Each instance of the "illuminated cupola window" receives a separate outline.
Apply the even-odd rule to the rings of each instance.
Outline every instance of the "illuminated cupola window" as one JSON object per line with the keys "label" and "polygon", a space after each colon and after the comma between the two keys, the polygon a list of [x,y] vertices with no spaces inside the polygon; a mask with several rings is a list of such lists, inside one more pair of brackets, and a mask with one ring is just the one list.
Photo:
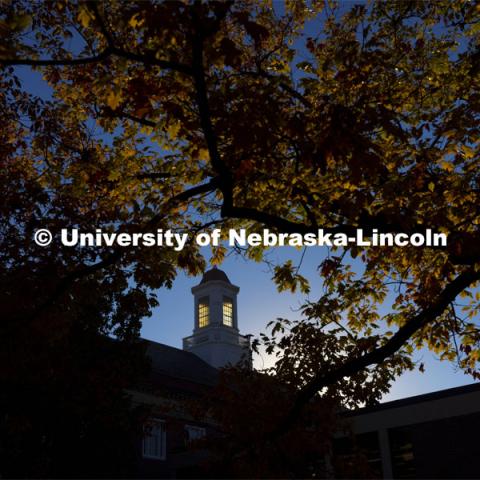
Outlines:
{"label": "illuminated cupola window", "polygon": [[223,299],[223,324],[230,327],[233,327],[233,301],[229,298],[224,296]]}
{"label": "illuminated cupola window", "polygon": [[206,327],[209,323],[209,299],[207,296],[199,299],[198,308],[198,324],[199,328],[201,328]]}

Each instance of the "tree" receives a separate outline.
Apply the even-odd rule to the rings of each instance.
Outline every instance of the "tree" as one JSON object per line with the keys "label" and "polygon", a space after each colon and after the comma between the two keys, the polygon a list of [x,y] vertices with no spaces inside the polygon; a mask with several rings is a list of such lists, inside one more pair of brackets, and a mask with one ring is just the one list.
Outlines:
{"label": "tree", "polygon": [[[37,171],[39,146],[45,144],[46,138],[42,137],[41,124],[59,125],[60,114],[39,100],[21,92],[13,79],[8,79],[2,84],[1,107],[3,120],[0,183],[2,191],[0,300],[2,307],[0,367],[0,442],[1,474],[6,477],[131,476],[135,460],[131,440],[137,434],[143,411],[133,408],[126,392],[146,370],[143,348],[137,337],[141,319],[155,302],[142,282],[129,286],[128,264],[119,268],[107,268],[116,252],[103,252],[103,270],[100,275],[91,250],[67,251],[54,245],[47,251],[29,241],[34,229],[63,223],[91,222],[82,205],[72,199],[75,184],[59,188],[42,179],[42,167]],[[118,221],[115,212],[99,208],[93,213],[101,224]],[[75,138],[73,125],[63,124],[61,128],[68,130],[70,138]],[[168,276],[157,275],[156,282],[168,281]],[[115,334],[115,341],[107,337]]]}
{"label": "tree", "polygon": [[[40,228],[56,229],[63,225],[74,225],[85,228],[111,228],[127,217],[113,203],[102,200],[107,183],[100,184],[99,179],[79,178],[75,160],[94,167],[101,145],[89,141],[89,132],[80,121],[63,116],[62,106],[22,91],[18,79],[8,73],[2,79],[0,102],[3,122],[1,132],[0,163],[1,212],[0,289],[1,316],[0,333],[2,348],[0,354],[0,441],[1,475],[8,477],[132,477],[136,464],[134,440],[139,437],[146,409],[134,407],[126,390],[137,384],[147,371],[143,345],[138,338],[142,319],[157,303],[153,290],[171,283],[175,270],[171,254],[147,251],[134,261],[120,250],[83,248],[69,249],[54,243],[47,250],[31,241],[34,231]],[[108,161],[105,149],[101,155],[103,162]]]}
{"label": "tree", "polygon": [[295,379],[282,374],[278,371],[266,373],[244,368],[222,368],[218,385],[200,402],[191,402],[191,412],[198,418],[204,418],[208,415],[218,426],[219,431],[204,439],[199,446],[208,449],[210,454],[203,465],[199,466],[196,476],[201,472],[208,478],[328,478],[330,465],[324,460],[331,455],[331,440],[334,433],[339,431],[340,422],[336,419],[338,404],[333,398],[316,398],[303,410],[299,420],[287,433],[280,438],[266,440],[266,436],[282,420],[289,409],[296,393]]}
{"label": "tree", "polygon": [[[266,226],[281,233],[342,232],[351,235],[360,227],[367,234],[400,232],[410,234],[428,229],[449,234],[447,248],[345,246],[322,263],[320,270],[327,291],[318,301],[304,308],[316,340],[338,339],[344,350],[309,357],[291,409],[272,435],[279,435],[292,426],[309,400],[324,389],[340,388],[344,380],[382,375],[386,380],[411,364],[413,352],[424,345],[476,377],[480,353],[479,296],[473,291],[480,278],[478,133],[480,57],[478,7],[472,2],[374,2],[363,6],[329,2],[286,2],[282,5],[253,1],[217,2],[55,2],[47,4],[23,2],[2,6],[2,61],[5,78],[15,81],[15,66],[27,65],[41,72],[54,92],[56,109],[61,111],[60,124],[48,123],[42,126],[47,142],[29,145],[38,164],[28,165],[59,192],[74,186],[70,202],[94,213],[98,203],[116,213],[124,228],[170,227],[190,230],[219,225],[259,231]],[[130,261],[141,269],[136,252],[120,252],[106,258],[78,259],[76,274],[65,276],[40,307],[44,310],[88,273]],[[290,263],[275,269],[279,288],[308,288],[308,283]],[[171,259],[174,267],[202,268],[195,245]],[[395,296],[391,314],[381,318],[377,308],[392,290]],[[72,126],[94,126],[98,133],[82,142]],[[364,266],[360,275],[354,276],[347,262],[352,256]],[[263,249],[250,248],[246,255],[259,260]],[[152,269],[137,276],[150,283]],[[221,260],[224,248],[217,248],[214,259]],[[464,296],[467,302],[459,307],[458,296]],[[299,326],[291,335],[305,331]]]}

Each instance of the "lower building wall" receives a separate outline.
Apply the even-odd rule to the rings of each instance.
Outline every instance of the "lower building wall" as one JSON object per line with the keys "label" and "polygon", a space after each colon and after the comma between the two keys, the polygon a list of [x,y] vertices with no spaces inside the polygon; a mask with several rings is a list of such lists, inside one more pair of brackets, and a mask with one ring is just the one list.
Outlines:
{"label": "lower building wall", "polygon": [[[409,430],[413,451],[413,475],[407,478],[480,478],[480,443],[479,439],[480,425],[480,413],[450,418],[403,427]],[[393,461],[393,478],[406,478],[399,475],[400,472]],[[390,433],[390,444],[395,434],[395,428]]]}
{"label": "lower building wall", "polygon": [[[364,427],[361,433],[356,433],[350,441],[341,438],[337,439],[337,452],[340,456],[340,461],[350,459],[354,452],[359,453],[369,465],[372,478],[415,479],[413,478],[440,479],[444,478],[453,479],[480,478],[480,445],[478,432],[480,432],[480,412],[423,422],[382,428],[375,424],[378,429],[367,432]],[[395,416],[395,411],[391,410],[391,415]]]}

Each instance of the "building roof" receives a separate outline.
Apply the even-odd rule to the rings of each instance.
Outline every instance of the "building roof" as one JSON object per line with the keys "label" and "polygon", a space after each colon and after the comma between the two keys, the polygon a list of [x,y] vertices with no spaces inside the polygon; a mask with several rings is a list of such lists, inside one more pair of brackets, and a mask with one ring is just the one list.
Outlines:
{"label": "building roof", "polygon": [[219,269],[215,266],[213,268],[205,272],[200,283],[201,284],[203,284],[212,281],[222,281],[231,284],[231,283],[227,276],[225,272]]}
{"label": "building roof", "polygon": [[150,358],[152,362],[152,372],[158,375],[167,376],[192,382],[207,385],[216,385],[218,377],[218,370],[208,364],[199,357],[193,353],[163,344],[147,340],[148,345],[147,348],[147,354]]}
{"label": "building roof", "polygon": [[480,391],[480,382],[466,385],[413,396],[387,402],[372,406],[369,406],[350,411],[343,412],[343,415],[348,416],[356,416],[400,407],[409,406],[420,403],[461,395]]}

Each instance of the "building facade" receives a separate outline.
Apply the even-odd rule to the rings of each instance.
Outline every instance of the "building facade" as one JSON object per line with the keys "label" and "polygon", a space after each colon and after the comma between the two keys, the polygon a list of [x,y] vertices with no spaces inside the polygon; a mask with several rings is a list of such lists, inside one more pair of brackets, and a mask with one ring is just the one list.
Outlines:
{"label": "building facade", "polygon": [[[147,340],[147,352],[151,362],[151,374],[132,393],[135,403],[150,406],[151,414],[144,427],[142,438],[138,439],[137,452],[140,478],[199,478],[205,470],[201,466],[208,461],[209,451],[191,446],[202,443],[200,439],[220,434],[212,419],[194,417],[187,406],[193,401],[199,402],[218,384],[219,368],[244,362],[251,366],[249,336],[240,335],[237,304],[238,287],[232,284],[223,271],[213,268],[205,273],[199,284],[191,289],[194,299],[193,334],[183,339],[183,350]],[[332,457],[341,462],[358,461],[358,452],[367,463],[369,475],[365,478],[480,478],[480,383],[474,384],[390,402],[340,414],[350,430],[350,435],[339,434],[334,443]],[[329,470],[332,478],[342,478],[334,466]]]}
{"label": "building facade", "polygon": [[354,436],[354,445],[348,437],[336,439],[337,452],[340,456],[351,454],[354,446],[365,455],[374,478],[412,479],[417,478],[439,479],[446,478],[456,479],[463,478],[480,479],[480,383],[473,384],[389,402],[347,413],[343,416],[350,422]]}
{"label": "building facade", "polygon": [[145,422],[142,437],[138,438],[136,456],[138,460],[138,468],[137,477],[142,478],[198,478],[202,463],[208,459],[208,452],[198,445],[204,437],[216,435],[215,425],[211,420],[193,415],[190,406],[193,402],[201,402],[215,386],[218,380],[218,370],[214,368],[192,353],[147,340],[147,354],[151,361],[150,375],[131,392],[135,406],[147,406],[149,410],[149,419]]}
{"label": "building facade", "polygon": [[138,476],[144,478],[197,478],[201,475],[202,465],[208,461],[208,451],[201,448],[202,438],[218,434],[215,423],[210,419],[194,417],[189,406],[194,402],[201,402],[218,382],[219,368],[241,364],[251,366],[251,358],[249,337],[241,335],[239,329],[237,301],[239,287],[233,285],[223,271],[213,268],[204,274],[199,284],[191,289],[194,298],[193,335],[183,339],[183,350],[147,340],[147,354],[151,361],[150,376],[131,392],[135,404],[148,406],[151,412],[149,420],[145,423],[143,434],[137,444]]}

